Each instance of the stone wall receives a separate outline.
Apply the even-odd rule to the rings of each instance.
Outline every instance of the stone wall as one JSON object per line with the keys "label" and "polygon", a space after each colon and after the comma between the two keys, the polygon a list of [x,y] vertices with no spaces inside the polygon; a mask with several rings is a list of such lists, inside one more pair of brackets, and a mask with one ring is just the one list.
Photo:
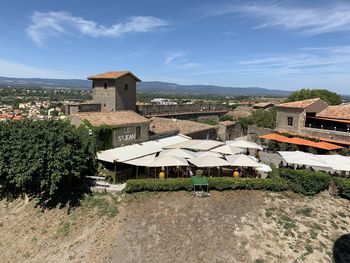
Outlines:
{"label": "stone wall", "polygon": [[[113,148],[131,144],[147,141],[149,140],[149,133],[148,128],[149,130],[148,124],[142,124],[138,125],[133,125],[122,127],[120,127],[113,129],[113,136],[112,140],[113,144]],[[140,129],[140,133],[137,132],[137,129]]]}
{"label": "stone wall", "polygon": [[217,130],[218,135],[218,139],[222,141],[233,140],[236,138],[243,136],[243,132],[241,124],[236,122],[237,123],[235,123],[231,125],[223,125],[219,123],[218,126],[218,132]]}

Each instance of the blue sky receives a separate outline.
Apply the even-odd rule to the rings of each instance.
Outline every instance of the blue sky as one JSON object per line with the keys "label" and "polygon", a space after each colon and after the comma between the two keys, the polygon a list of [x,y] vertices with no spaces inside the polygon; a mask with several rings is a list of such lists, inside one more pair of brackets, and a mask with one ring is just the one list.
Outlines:
{"label": "blue sky", "polygon": [[3,0],[0,11],[0,76],[58,78],[84,78],[91,74],[114,70],[131,70],[144,81],[155,80],[174,82],[182,84],[211,84],[229,86],[252,86],[288,90],[294,90],[302,88],[323,88],[350,95],[350,1],[261,1],[232,1],[180,0],[176,1],[154,0],[141,1],[53,0]]}

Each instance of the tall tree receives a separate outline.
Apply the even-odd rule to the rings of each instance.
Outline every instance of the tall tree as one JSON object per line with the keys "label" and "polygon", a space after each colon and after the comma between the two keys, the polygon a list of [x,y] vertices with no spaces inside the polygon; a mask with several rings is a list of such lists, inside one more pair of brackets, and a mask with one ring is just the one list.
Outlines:
{"label": "tall tree", "polygon": [[331,105],[338,105],[342,103],[342,101],[341,96],[334,92],[328,91],[330,90],[320,89],[302,89],[291,93],[291,94],[286,100],[286,102],[289,102],[302,100],[316,98],[320,98],[328,104]]}

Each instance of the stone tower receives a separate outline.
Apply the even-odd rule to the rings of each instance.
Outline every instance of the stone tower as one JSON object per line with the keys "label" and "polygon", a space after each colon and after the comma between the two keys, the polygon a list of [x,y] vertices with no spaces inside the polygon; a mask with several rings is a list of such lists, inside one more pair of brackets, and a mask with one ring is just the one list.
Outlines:
{"label": "stone tower", "polygon": [[88,79],[93,81],[92,85],[93,95],[93,102],[101,104],[101,111],[133,110],[134,112],[136,109],[136,82],[142,81],[134,75],[128,71],[114,71],[112,72],[108,72],[88,77]]}

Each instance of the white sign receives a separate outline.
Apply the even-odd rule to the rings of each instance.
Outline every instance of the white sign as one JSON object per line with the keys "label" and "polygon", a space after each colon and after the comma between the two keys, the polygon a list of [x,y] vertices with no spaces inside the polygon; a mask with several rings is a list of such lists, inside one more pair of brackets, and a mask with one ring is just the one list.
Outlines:
{"label": "white sign", "polygon": [[125,135],[120,135],[118,136],[118,140],[119,142],[122,141],[136,140],[136,134],[123,134]]}

